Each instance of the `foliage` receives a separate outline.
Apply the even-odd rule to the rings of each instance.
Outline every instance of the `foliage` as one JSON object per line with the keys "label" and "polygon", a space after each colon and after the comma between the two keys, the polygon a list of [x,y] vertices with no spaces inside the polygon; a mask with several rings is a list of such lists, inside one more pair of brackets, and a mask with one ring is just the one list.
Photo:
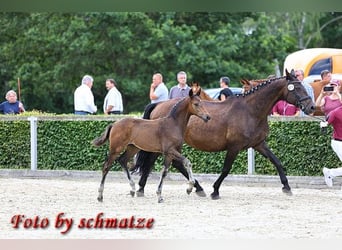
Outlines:
{"label": "foliage", "polygon": [[[108,145],[97,148],[92,145],[91,141],[103,132],[109,121],[91,120],[74,121],[63,120],[63,116],[59,119],[38,120],[38,169],[83,170],[100,170],[108,150]],[[299,122],[270,122],[270,132],[267,141],[271,149],[283,164],[288,175],[308,176],[321,175],[321,167],[335,167],[340,164],[337,157],[330,147],[330,135],[332,131],[330,126],[327,134],[321,134],[318,122]],[[0,150],[1,154],[0,163],[0,168],[30,168],[30,130],[28,121],[9,121],[1,120],[0,133]],[[195,173],[220,173],[225,157],[225,152],[209,153],[196,150],[184,145],[182,153],[193,163],[193,169]],[[275,168],[269,161],[256,152],[256,173],[273,175],[277,174]],[[247,151],[241,151],[232,167],[231,174],[247,174]],[[157,171],[161,168],[161,157],[156,166]],[[120,166],[116,163],[113,170],[121,170]]]}
{"label": "foliage", "polygon": [[[334,18],[338,17],[341,13],[278,13],[246,12],[238,13],[216,12],[132,12],[29,13],[0,13],[0,85],[0,90],[3,94],[10,89],[18,90],[18,78],[21,85],[21,98],[27,110],[39,110],[50,113],[63,114],[73,113],[73,92],[80,83],[84,74],[93,75],[95,80],[93,88],[96,103],[100,114],[106,90],[104,84],[106,78],[115,78],[123,97],[125,113],[140,112],[149,101],[148,92],[152,74],[156,72],[161,72],[168,87],[175,85],[177,71],[184,70],[188,73],[189,82],[196,80],[204,87],[217,87],[219,76],[227,75],[231,78],[232,86],[238,86],[241,78],[264,78],[271,74],[275,74],[287,55],[300,48],[297,41],[302,34],[304,40],[313,35],[309,46],[333,47],[339,45],[340,38],[341,20],[329,23]],[[318,26],[330,23],[317,34]],[[298,32],[298,27],[303,27],[302,32]]]}

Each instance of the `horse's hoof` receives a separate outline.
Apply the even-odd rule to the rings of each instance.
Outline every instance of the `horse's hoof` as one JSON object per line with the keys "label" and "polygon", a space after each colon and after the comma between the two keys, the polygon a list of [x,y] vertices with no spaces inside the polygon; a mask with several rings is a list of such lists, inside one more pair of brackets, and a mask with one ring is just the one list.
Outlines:
{"label": "horse's hoof", "polygon": [[188,195],[191,194],[192,190],[192,188],[187,188],[186,191]]}
{"label": "horse's hoof", "polygon": [[290,189],[283,187],[282,189],[283,193],[288,194],[286,195],[292,196],[293,194],[291,190],[292,189]]}
{"label": "horse's hoof", "polygon": [[218,193],[213,193],[210,195],[212,200],[216,200],[220,199],[220,197]]}
{"label": "horse's hoof", "polygon": [[137,197],[144,197],[144,192],[138,191],[136,193]]}
{"label": "horse's hoof", "polygon": [[200,191],[196,191],[195,193],[200,197],[206,197],[206,193],[202,190]]}
{"label": "horse's hoof", "polygon": [[103,202],[103,197],[99,197],[96,199],[100,202]]}
{"label": "horse's hoof", "polygon": [[165,200],[161,197],[158,198],[158,203],[163,203],[164,201]]}
{"label": "horse's hoof", "polygon": [[130,191],[130,194],[133,198],[135,196],[135,192],[134,191]]}

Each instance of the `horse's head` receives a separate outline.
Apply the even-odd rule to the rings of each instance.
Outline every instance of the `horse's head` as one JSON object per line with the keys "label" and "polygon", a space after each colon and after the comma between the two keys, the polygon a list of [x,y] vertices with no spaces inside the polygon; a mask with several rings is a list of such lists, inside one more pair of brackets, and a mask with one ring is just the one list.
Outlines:
{"label": "horse's head", "polygon": [[194,95],[198,95],[202,100],[213,101],[218,101],[212,98],[203,90],[202,89],[198,82],[193,82],[190,87],[191,87],[192,90]]}
{"label": "horse's head", "polygon": [[200,95],[201,93],[201,89],[196,93],[194,93],[192,89],[190,89],[189,94],[191,104],[189,109],[190,113],[197,116],[206,122],[210,120],[211,119],[210,116],[207,111],[204,107],[201,101]]}
{"label": "horse's head", "polygon": [[287,87],[285,93],[285,100],[290,103],[298,107],[306,114],[310,114],[314,112],[315,108],[315,106],[311,98],[309,97],[307,92],[300,80],[299,82],[295,76],[294,71],[293,69],[290,74],[286,68],[286,73]]}
{"label": "horse's head", "polygon": [[247,93],[249,91],[254,87],[264,82],[266,79],[250,80],[248,80],[244,78],[240,80],[241,85],[242,83],[243,93]]}
{"label": "horse's head", "polygon": [[252,87],[253,87],[249,80],[243,78],[243,79],[240,80],[241,86],[242,84],[243,92],[244,93],[248,92]]}

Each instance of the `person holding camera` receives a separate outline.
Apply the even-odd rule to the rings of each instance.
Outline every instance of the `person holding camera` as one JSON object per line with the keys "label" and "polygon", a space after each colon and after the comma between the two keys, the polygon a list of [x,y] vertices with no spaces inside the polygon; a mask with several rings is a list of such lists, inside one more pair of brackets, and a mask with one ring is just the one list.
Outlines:
{"label": "person holding camera", "polygon": [[[325,127],[329,124],[333,126],[333,133],[331,142],[331,146],[333,150],[336,154],[342,163],[342,106],[341,106],[331,111],[327,117],[327,121],[325,122],[321,122],[321,127]],[[338,176],[342,176],[342,167],[335,168],[331,169],[324,167],[323,170],[324,177],[326,182],[327,186],[332,187],[333,185],[333,178],[337,177]]]}
{"label": "person holding camera", "polygon": [[320,94],[315,103],[317,107],[318,105],[327,117],[331,111],[341,106],[342,106],[342,99],[340,91],[341,87],[341,84],[339,80],[335,79],[328,84],[323,87]]}

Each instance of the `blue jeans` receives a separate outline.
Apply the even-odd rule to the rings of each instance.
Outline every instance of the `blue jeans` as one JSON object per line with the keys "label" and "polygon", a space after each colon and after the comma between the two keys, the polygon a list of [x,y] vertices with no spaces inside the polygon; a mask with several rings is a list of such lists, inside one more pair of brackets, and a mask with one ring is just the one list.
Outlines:
{"label": "blue jeans", "polygon": [[92,113],[85,111],[75,111],[75,115],[89,115]]}

